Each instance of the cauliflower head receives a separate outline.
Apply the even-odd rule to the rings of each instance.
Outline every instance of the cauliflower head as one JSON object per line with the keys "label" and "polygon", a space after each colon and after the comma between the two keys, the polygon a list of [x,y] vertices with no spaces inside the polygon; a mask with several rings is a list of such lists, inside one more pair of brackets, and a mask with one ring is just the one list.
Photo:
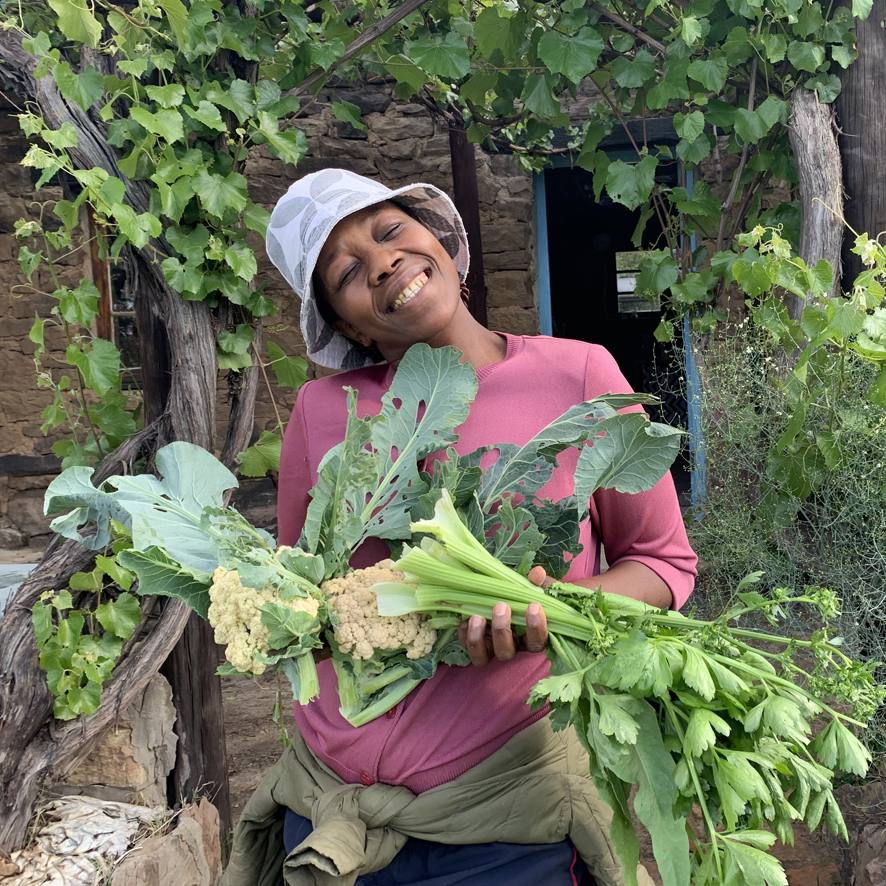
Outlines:
{"label": "cauliflower head", "polygon": [[424,657],[432,651],[436,638],[436,631],[426,626],[429,617],[414,613],[397,617],[387,617],[379,615],[376,595],[370,589],[375,583],[405,580],[402,573],[392,569],[392,560],[384,560],[371,567],[356,570],[345,576],[328,580],[320,586],[325,595],[329,595],[329,603],[338,616],[333,632],[340,651],[357,659],[368,660],[374,657],[377,651],[405,650],[408,659],[413,660]]}
{"label": "cauliflower head", "polygon": [[319,601],[312,597],[297,597],[291,600],[283,600],[276,589],[271,586],[259,589],[242,585],[238,572],[220,567],[213,572],[213,582],[209,590],[210,602],[208,618],[215,632],[215,641],[225,645],[225,656],[229,663],[238,670],[258,675],[264,672],[265,666],[255,655],[268,653],[269,630],[261,621],[261,608],[264,604],[272,602],[289,607],[296,611],[305,611],[315,618],[319,609]]}

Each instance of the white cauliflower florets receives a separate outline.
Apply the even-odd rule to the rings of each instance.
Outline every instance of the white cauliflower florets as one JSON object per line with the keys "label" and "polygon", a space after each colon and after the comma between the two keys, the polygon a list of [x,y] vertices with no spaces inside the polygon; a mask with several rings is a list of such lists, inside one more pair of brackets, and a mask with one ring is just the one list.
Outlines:
{"label": "white cauliflower florets", "polygon": [[387,617],[379,615],[376,595],[369,588],[379,582],[404,581],[403,573],[393,570],[391,560],[384,560],[371,567],[356,570],[345,576],[328,580],[321,585],[321,591],[330,596],[329,603],[338,615],[338,623],[334,630],[335,638],[341,652],[351,654],[353,658],[367,660],[373,658],[376,650],[388,650],[405,649],[407,658],[413,660],[421,658],[430,653],[436,640],[436,632],[425,624],[429,617],[414,613],[396,617]]}
{"label": "white cauliflower florets", "polygon": [[210,602],[208,618],[215,631],[215,641],[225,645],[225,654],[227,661],[238,670],[258,675],[264,672],[266,666],[255,658],[257,653],[268,654],[269,629],[261,622],[261,607],[266,603],[273,602],[287,606],[296,611],[305,611],[316,618],[319,608],[319,601],[312,597],[297,597],[291,600],[283,600],[276,589],[271,586],[261,589],[257,589],[242,585],[237,571],[219,567],[213,574],[213,583],[209,590]]}

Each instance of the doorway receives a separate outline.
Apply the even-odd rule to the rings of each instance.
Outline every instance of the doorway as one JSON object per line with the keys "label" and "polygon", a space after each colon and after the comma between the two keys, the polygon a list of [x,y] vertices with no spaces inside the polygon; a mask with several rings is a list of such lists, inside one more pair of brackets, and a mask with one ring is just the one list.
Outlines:
{"label": "doorway", "polygon": [[[648,408],[652,419],[687,429],[688,420],[680,342],[660,343],[653,336],[662,316],[659,307],[633,295],[633,271],[637,270],[642,250],[661,246],[661,224],[654,215],[645,225],[638,250],[631,242],[641,214],[615,202],[604,192],[599,200],[595,199],[592,174],[582,169],[562,167],[545,170],[543,176],[544,219],[546,235],[549,295],[548,331],[552,335],[600,344],[611,352],[633,389],[660,397],[662,404]],[[682,500],[688,495],[691,483],[686,453],[682,453],[672,470]],[[675,162],[659,164],[657,180],[670,186],[677,186],[678,166]]]}

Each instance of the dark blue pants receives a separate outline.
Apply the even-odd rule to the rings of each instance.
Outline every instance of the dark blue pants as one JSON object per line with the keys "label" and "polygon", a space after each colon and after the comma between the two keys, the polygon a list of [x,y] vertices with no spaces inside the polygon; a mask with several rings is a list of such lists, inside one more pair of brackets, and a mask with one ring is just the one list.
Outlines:
{"label": "dark blue pants", "polygon": [[[594,883],[592,878],[582,879],[588,872],[570,841],[544,845],[526,845],[497,842],[488,844],[450,845],[410,838],[388,867],[380,871],[364,875],[357,879],[355,886],[575,886]],[[284,827],[284,844],[288,854],[311,833],[312,823],[308,820],[287,809]]]}

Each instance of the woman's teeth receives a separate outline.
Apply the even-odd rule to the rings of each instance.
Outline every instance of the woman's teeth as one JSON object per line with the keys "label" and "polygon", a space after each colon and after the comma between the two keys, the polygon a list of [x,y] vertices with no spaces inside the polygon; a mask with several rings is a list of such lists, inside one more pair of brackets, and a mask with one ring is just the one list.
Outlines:
{"label": "woman's teeth", "polygon": [[426,273],[422,272],[404,290],[393,304],[391,310],[396,311],[415,296],[423,287],[428,281],[428,277]]}

